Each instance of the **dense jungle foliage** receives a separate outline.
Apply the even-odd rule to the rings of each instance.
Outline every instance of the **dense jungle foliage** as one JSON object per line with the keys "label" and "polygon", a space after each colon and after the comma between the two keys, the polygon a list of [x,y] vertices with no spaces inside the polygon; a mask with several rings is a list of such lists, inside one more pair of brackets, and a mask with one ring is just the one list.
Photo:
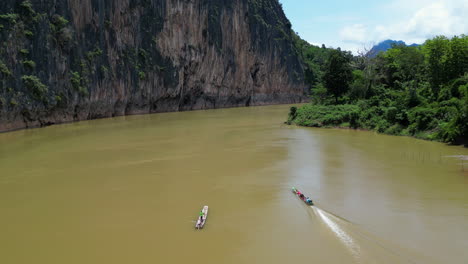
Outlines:
{"label": "dense jungle foliage", "polygon": [[440,36],[427,40],[422,46],[412,47],[397,45],[373,58],[364,53],[355,57],[349,52],[310,45],[296,36],[295,42],[306,67],[305,78],[311,88],[311,103],[299,108],[291,107],[288,122],[303,126],[328,127],[346,127],[367,129],[394,135],[404,135],[456,144],[468,142],[468,36],[463,35],[450,38]]}

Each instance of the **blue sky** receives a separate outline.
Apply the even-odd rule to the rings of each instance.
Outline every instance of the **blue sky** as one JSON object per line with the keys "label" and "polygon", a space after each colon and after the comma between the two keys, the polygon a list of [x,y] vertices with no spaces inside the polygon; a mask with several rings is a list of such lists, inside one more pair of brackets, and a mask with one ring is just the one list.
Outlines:
{"label": "blue sky", "polygon": [[386,39],[402,40],[408,43],[421,43],[425,40],[437,35],[445,35],[450,37],[454,35],[468,34],[468,0],[389,0],[385,1],[355,0],[340,1],[336,0],[279,0],[283,5],[283,9],[293,25],[293,30],[299,33],[302,38],[313,44],[319,45],[324,44],[328,47],[339,47],[356,52]]}

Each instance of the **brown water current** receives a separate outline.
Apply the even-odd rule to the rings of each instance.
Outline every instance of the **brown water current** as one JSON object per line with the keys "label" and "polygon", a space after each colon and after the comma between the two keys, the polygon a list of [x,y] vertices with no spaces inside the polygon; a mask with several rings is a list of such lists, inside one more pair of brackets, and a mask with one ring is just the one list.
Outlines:
{"label": "brown water current", "polygon": [[[83,122],[0,134],[0,263],[22,264],[183,263],[333,263],[468,263],[468,161],[463,172],[461,161],[447,156],[468,154],[468,149],[403,137],[396,137],[361,131],[305,128],[284,125],[289,105],[134,116]],[[204,204],[211,206],[204,230],[194,230],[196,217]],[[290,190],[293,185],[315,200],[316,206],[311,207],[300,201]]]}

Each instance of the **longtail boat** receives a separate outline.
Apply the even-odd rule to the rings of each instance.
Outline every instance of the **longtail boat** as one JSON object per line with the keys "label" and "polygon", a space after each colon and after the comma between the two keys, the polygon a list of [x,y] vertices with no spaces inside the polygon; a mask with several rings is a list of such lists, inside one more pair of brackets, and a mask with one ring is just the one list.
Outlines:
{"label": "longtail boat", "polygon": [[200,229],[202,229],[204,226],[206,222],[208,211],[208,206],[204,206],[201,212],[203,212],[203,216],[199,216],[197,222],[195,226],[195,228]]}
{"label": "longtail boat", "polygon": [[310,205],[314,205],[312,200],[308,197],[304,195],[304,194],[294,187],[292,187],[292,192],[295,194],[303,201],[307,204]]}

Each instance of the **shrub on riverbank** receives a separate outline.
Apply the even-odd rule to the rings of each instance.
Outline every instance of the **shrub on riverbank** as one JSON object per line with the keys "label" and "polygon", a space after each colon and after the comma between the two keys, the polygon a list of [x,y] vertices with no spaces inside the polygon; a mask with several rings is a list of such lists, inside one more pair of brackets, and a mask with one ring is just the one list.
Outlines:
{"label": "shrub on riverbank", "polygon": [[297,109],[296,115],[291,114],[290,117],[291,118],[290,122],[294,122],[296,124],[301,126],[318,127],[355,127],[359,111],[359,107],[354,105],[317,105],[309,104]]}
{"label": "shrub on riverbank", "polygon": [[[430,140],[436,140],[451,143],[466,142],[468,119],[468,104],[460,100],[452,99],[451,102],[446,102],[437,103],[411,108],[399,108],[395,105],[387,106],[380,104],[376,106],[371,106],[367,100],[361,100],[355,104],[333,105],[326,105],[308,104],[298,108],[294,114],[290,113],[288,123],[301,126],[318,127],[362,128],[363,129],[374,130],[378,132],[393,135],[413,136],[418,138]],[[451,106],[446,106],[449,104],[454,104]]]}

